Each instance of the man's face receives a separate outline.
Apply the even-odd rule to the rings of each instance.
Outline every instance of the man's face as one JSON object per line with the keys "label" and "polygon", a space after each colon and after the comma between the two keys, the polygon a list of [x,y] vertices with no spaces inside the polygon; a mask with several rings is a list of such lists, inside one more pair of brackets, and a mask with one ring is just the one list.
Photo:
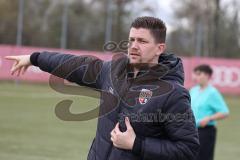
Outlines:
{"label": "man's face", "polygon": [[199,71],[195,71],[193,74],[193,78],[194,82],[200,85],[201,85],[208,84],[206,83],[210,80],[210,76],[207,74],[203,72]]}
{"label": "man's face", "polygon": [[154,37],[153,37],[148,29],[141,28],[137,29],[135,28],[131,28],[129,35],[129,39],[128,56],[130,60],[130,63],[134,64],[135,63],[157,63],[159,55],[163,52],[165,48],[165,44],[163,43],[156,43]]}

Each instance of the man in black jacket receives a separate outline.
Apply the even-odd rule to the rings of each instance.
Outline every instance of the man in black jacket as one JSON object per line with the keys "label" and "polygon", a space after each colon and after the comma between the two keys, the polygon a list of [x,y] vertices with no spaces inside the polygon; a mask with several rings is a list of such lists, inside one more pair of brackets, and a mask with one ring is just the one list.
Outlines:
{"label": "man in black jacket", "polygon": [[132,23],[129,36],[128,54],[116,54],[111,61],[106,62],[91,56],[76,56],[72,55],[46,52],[36,52],[31,55],[15,56],[5,57],[9,59],[17,61],[12,69],[12,74],[16,73],[20,74],[25,72],[28,66],[33,65],[37,66],[42,70],[80,85],[84,85],[101,91],[101,103],[96,134],[90,149],[88,156],[88,160],[194,160],[198,152],[199,146],[198,136],[190,105],[190,99],[188,91],[183,87],[184,79],[184,73],[181,59],[172,54],[164,53],[165,49],[166,26],[160,19],[152,17],[139,17]]}

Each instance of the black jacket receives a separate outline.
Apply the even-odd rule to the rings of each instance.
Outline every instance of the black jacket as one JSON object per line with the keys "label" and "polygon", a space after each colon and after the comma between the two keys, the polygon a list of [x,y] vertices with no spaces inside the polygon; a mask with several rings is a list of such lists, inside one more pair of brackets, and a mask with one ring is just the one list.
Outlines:
{"label": "black jacket", "polygon": [[[159,58],[159,64],[151,67],[148,65],[140,65],[140,71],[135,79],[132,75],[132,67],[127,57],[121,54],[116,54],[111,61],[106,62],[91,56],[77,56],[65,54],[44,52],[40,53],[33,53],[31,56],[31,63],[44,71],[78,84],[94,88],[101,92],[101,102],[96,135],[91,146],[88,156],[88,160],[194,160],[198,152],[199,146],[199,141],[194,119],[190,105],[190,97],[188,91],[183,87],[184,79],[184,73],[181,59],[172,54],[163,53]],[[115,126],[117,122],[120,122],[120,129],[125,132],[126,128],[124,121],[125,116],[129,117],[132,126],[137,136],[135,140],[133,150],[125,150],[114,147],[110,139],[110,133]]]}

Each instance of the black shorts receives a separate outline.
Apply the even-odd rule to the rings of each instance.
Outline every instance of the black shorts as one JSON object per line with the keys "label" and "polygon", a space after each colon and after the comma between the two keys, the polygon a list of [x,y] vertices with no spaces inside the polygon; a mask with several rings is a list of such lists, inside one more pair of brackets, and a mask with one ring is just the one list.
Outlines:
{"label": "black shorts", "polygon": [[216,139],[216,135],[217,129],[216,130],[215,126],[209,126],[202,128],[198,128],[199,137],[200,145],[200,149],[199,154],[196,160],[213,160],[214,158],[214,151]]}

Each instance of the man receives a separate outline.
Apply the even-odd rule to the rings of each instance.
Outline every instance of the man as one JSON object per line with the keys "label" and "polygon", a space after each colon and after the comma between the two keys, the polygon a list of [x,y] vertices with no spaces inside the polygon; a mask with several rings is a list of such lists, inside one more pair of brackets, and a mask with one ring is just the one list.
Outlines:
{"label": "man", "polygon": [[214,160],[214,152],[216,137],[216,120],[220,120],[225,118],[229,115],[229,110],[222,96],[217,89],[210,84],[210,79],[213,72],[210,66],[205,64],[197,66],[194,70],[194,79],[197,85],[193,87],[190,91],[191,99],[191,105],[195,116],[198,129],[200,144],[200,151],[197,160]]}
{"label": "man", "polygon": [[86,56],[77,57],[72,55],[45,52],[22,56],[12,56],[7,58],[17,62],[12,69],[12,74],[17,73],[24,73],[27,67],[32,64],[45,71],[81,85],[85,85],[100,90],[102,102],[100,108],[96,136],[93,141],[88,156],[88,160],[166,160],[170,159],[179,160],[192,160],[197,156],[199,145],[198,136],[193,116],[190,108],[190,99],[188,91],[182,86],[184,82],[184,74],[181,59],[171,54],[162,53],[165,51],[166,28],[165,24],[160,19],[152,17],[139,17],[133,21],[130,31],[128,52],[127,56],[123,54],[118,54],[114,55],[112,61],[106,62],[94,57]]}

